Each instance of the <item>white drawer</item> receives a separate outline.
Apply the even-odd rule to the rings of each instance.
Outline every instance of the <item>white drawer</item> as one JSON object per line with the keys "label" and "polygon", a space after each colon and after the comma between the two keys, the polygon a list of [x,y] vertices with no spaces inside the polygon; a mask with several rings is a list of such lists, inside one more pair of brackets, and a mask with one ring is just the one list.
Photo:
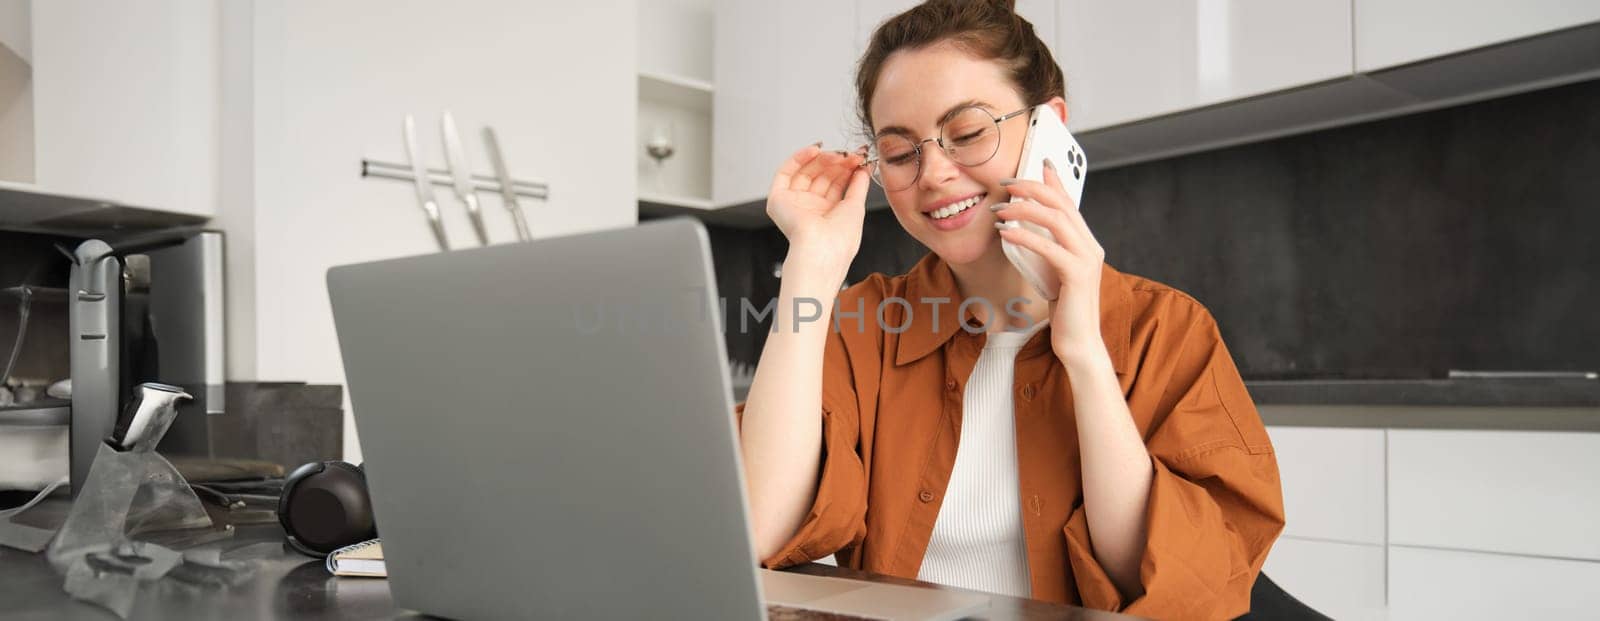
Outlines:
{"label": "white drawer", "polygon": [[1324,615],[1341,620],[1381,620],[1386,618],[1385,583],[1385,548],[1380,545],[1359,544],[1280,538],[1275,544],[1267,559],[1263,571],[1288,593]]}
{"label": "white drawer", "polygon": [[1600,563],[1485,553],[1390,546],[1389,571],[1390,620],[1422,619],[1483,620],[1520,619],[1593,619],[1600,606]]}
{"label": "white drawer", "polygon": [[1268,427],[1282,481],[1286,518],[1285,536],[1381,545],[1385,542],[1384,461],[1384,430],[1374,429],[1300,427]]}
{"label": "white drawer", "polygon": [[1388,437],[1389,542],[1395,544],[1594,560],[1600,560],[1600,530],[1595,527],[1596,516],[1600,514],[1600,433],[1485,431],[1391,430]]}

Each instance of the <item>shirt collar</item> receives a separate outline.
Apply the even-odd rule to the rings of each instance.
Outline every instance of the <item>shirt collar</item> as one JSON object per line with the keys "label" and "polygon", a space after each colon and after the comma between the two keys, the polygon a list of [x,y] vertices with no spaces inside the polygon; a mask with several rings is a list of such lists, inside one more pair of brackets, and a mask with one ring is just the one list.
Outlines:
{"label": "shirt collar", "polygon": [[[963,331],[960,322],[973,320],[975,314],[970,306],[961,318],[956,315],[961,299],[953,274],[948,265],[934,253],[930,252],[907,273],[905,289],[907,301],[913,309],[908,329],[900,334],[894,363],[904,365],[922,358],[944,345],[955,335]],[[1131,289],[1127,277],[1104,263],[1100,284],[1101,333],[1115,371],[1119,374],[1129,373],[1127,357],[1131,335]],[[933,302],[922,302],[926,298],[943,298],[937,313],[933,312]],[[1048,349],[1048,337],[1042,341]],[[933,324],[937,314],[938,325]]]}

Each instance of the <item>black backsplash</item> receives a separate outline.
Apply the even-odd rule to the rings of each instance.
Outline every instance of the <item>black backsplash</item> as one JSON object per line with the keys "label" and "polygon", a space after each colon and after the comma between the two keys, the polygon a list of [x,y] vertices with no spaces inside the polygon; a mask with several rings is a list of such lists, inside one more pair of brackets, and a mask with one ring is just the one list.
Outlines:
{"label": "black backsplash", "polygon": [[[1246,377],[1412,377],[1441,375],[1447,370],[1600,370],[1600,363],[1600,80],[1472,104],[1103,171],[1091,171],[1082,211],[1115,268],[1170,284],[1196,297],[1215,314],[1232,354]],[[757,230],[710,227],[721,295],[766,301],[778,293],[773,267],[785,254],[784,237],[773,227]],[[851,283],[872,272],[903,273],[927,251],[902,231],[890,211],[869,212]],[[729,353],[734,360],[756,361],[765,331],[739,332],[736,301],[730,305]]]}

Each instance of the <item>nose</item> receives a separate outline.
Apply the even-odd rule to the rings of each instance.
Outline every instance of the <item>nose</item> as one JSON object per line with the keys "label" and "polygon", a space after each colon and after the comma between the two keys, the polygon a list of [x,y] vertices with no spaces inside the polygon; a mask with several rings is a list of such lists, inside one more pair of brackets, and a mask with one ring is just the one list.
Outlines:
{"label": "nose", "polygon": [[918,183],[924,190],[935,190],[940,186],[953,180],[959,175],[959,167],[937,143],[929,142],[921,153],[921,172]]}

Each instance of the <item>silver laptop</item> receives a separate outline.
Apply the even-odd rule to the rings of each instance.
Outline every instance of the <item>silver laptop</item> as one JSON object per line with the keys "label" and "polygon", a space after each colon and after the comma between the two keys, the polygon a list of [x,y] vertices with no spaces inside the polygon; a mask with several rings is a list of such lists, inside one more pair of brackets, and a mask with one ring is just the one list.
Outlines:
{"label": "silver laptop", "polygon": [[706,232],[697,221],[677,218],[619,230],[332,268],[326,277],[395,603],[401,607],[453,618],[763,618],[772,605],[886,619],[955,619],[988,609],[988,596],[758,570],[750,534],[724,343]]}

